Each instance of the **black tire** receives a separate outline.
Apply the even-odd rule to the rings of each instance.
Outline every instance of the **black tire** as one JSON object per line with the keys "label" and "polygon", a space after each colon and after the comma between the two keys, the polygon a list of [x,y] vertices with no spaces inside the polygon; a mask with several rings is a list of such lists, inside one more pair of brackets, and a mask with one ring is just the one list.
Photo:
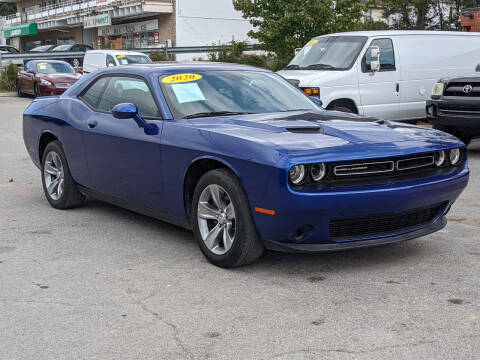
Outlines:
{"label": "black tire", "polygon": [[333,103],[335,104],[329,105],[328,110],[337,111],[348,113],[352,113],[352,114],[356,113],[355,109],[353,109],[349,106],[345,104],[337,103]]}
{"label": "black tire", "polygon": [[[42,158],[42,164],[41,173],[43,189],[46,197],[51,206],[57,209],[67,209],[81,206],[85,200],[85,196],[80,193],[71,175],[64,151],[61,145],[58,141],[52,141],[45,148]],[[45,175],[45,167],[48,154],[52,152],[58,154],[62,164],[64,180],[63,191],[61,195],[58,199],[53,199],[47,190]]]}
{"label": "black tire", "polygon": [[34,94],[35,98],[41,96],[40,94],[39,87],[38,83],[35,83],[34,86]]}
{"label": "black tire", "polygon": [[455,136],[462,141],[467,145],[469,145],[473,137],[472,135],[468,134],[461,130],[461,129],[450,126],[440,125],[434,125],[433,128],[437,130],[445,132]]}
{"label": "black tire", "polygon": [[20,81],[18,81],[16,82],[16,86],[17,96],[19,97],[23,97],[24,95],[21,89],[21,86]]}
{"label": "black tire", "polygon": [[77,58],[75,58],[71,60],[71,65],[75,68],[77,68],[81,66],[82,64],[81,65],[81,60]]}
{"label": "black tire", "polygon": [[[230,171],[226,169],[215,169],[203,175],[197,184],[194,192],[191,211],[192,216],[191,221],[195,237],[202,252],[211,263],[222,268],[231,268],[249,264],[257,261],[264,252],[264,248],[256,228],[251,212],[249,203],[244,189],[237,177]],[[233,243],[230,249],[224,255],[217,255],[208,248],[203,240],[200,232],[197,214],[200,197],[204,189],[210,185],[217,185],[226,190],[230,198],[235,210],[235,235]]]}

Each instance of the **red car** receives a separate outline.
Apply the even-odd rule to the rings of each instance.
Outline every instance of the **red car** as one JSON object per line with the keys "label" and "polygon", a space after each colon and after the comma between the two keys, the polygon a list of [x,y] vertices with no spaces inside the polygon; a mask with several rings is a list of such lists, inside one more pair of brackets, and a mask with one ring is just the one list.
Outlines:
{"label": "red car", "polygon": [[74,68],[69,64],[67,62],[55,60],[34,60],[28,62],[23,70],[18,73],[16,86],[18,95],[31,94],[36,96],[41,96],[60,95],[65,91],[80,78],[81,74],[77,74]]}

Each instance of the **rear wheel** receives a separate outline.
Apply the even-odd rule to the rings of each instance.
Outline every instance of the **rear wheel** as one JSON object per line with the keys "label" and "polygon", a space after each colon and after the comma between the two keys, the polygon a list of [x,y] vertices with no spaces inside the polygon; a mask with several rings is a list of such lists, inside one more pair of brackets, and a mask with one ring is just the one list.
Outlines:
{"label": "rear wheel", "polygon": [[34,96],[37,97],[41,96],[38,83],[35,83],[34,86]]}
{"label": "rear wheel", "polygon": [[21,88],[21,84],[20,81],[17,81],[16,84],[16,89],[18,97],[23,97],[24,95]]}
{"label": "rear wheel", "polygon": [[192,226],[200,249],[210,262],[220,267],[228,268],[240,266],[255,262],[262,254],[264,250],[251,214],[250,207],[244,190],[238,179],[227,169],[216,169],[205,174],[199,181],[195,189],[192,204]]}
{"label": "rear wheel", "polygon": [[84,201],[85,197],[79,192],[70,172],[68,165],[63,149],[58,141],[53,141],[48,144],[44,151],[42,159],[42,182],[45,195],[48,201],[54,208],[61,209],[66,209],[80,206]]}

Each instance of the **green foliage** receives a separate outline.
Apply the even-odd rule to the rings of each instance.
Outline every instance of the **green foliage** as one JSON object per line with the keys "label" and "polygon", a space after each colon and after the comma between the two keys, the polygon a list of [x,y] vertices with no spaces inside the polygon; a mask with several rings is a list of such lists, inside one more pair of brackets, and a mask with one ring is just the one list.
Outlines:
{"label": "green foliage", "polygon": [[215,62],[238,63],[253,66],[265,68],[271,68],[273,60],[269,56],[265,55],[243,54],[247,49],[247,44],[244,42],[237,42],[233,41],[229,44],[232,46],[223,46],[217,51],[213,51],[208,54],[208,60]]}
{"label": "green foliage", "polygon": [[244,17],[256,28],[248,33],[250,37],[259,40],[265,51],[274,52],[277,56],[274,66],[278,68],[287,64],[293,56],[295,48],[303,47],[309,40],[316,36],[337,32],[354,30],[359,27],[362,19],[364,6],[361,0],[266,0],[233,0],[234,7],[243,13]]}
{"label": "green foliage", "polygon": [[2,72],[0,74],[0,90],[7,91],[15,91],[16,89],[16,82],[18,70],[18,67],[14,64],[10,63],[7,67],[4,67]]}
{"label": "green foliage", "polygon": [[160,51],[152,51],[149,55],[150,59],[154,62],[163,61],[168,61],[168,57],[166,56],[164,52]]}
{"label": "green foliage", "polygon": [[392,29],[412,29],[423,30],[427,29],[444,30],[460,30],[459,14],[461,10],[467,8],[478,7],[478,0],[381,0],[381,5],[384,9],[384,13],[385,17],[392,17],[393,20]]}
{"label": "green foliage", "polygon": [[16,4],[12,3],[0,3],[0,16],[5,16],[10,15],[16,13],[17,9]]}

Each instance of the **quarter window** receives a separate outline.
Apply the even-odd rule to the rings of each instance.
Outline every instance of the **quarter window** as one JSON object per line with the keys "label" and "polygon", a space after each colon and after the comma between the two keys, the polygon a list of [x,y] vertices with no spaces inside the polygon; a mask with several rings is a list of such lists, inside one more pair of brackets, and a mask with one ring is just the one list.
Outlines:
{"label": "quarter window", "polygon": [[370,65],[372,60],[371,55],[371,47],[378,47],[380,50],[380,71],[396,71],[395,58],[393,44],[391,39],[385,38],[387,39],[376,39],[372,41],[365,55],[363,60],[362,67],[363,72],[369,72],[371,69]]}
{"label": "quarter window", "polygon": [[131,77],[112,77],[105,90],[98,106],[98,111],[110,112],[114,106],[120,103],[132,103],[136,105],[141,116],[148,118],[160,118],[160,113],[148,86],[144,80]]}
{"label": "quarter window", "polygon": [[107,55],[106,59],[106,63],[107,67],[110,66],[116,66],[115,60],[114,59],[111,55]]}
{"label": "quarter window", "polygon": [[91,86],[88,89],[82,96],[82,99],[89,105],[93,108],[97,110],[98,110],[98,106],[104,89],[110,78],[106,77],[103,77],[98,80]]}

